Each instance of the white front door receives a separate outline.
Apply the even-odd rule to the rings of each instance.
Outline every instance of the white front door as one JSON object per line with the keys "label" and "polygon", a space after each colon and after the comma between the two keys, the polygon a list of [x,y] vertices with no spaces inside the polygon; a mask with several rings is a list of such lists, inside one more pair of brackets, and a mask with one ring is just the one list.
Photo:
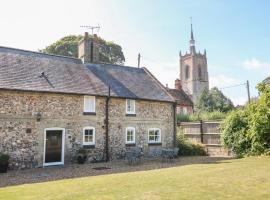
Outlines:
{"label": "white front door", "polygon": [[46,128],[44,134],[44,153],[43,166],[59,165],[63,165],[64,163],[64,155],[65,135],[65,129],[61,128]]}

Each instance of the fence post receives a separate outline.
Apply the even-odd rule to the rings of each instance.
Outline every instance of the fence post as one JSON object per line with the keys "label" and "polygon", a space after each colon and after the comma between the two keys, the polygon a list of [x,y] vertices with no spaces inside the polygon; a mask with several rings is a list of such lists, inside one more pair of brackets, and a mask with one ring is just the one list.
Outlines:
{"label": "fence post", "polygon": [[203,143],[203,122],[204,121],[200,120],[200,130],[201,140],[202,145]]}

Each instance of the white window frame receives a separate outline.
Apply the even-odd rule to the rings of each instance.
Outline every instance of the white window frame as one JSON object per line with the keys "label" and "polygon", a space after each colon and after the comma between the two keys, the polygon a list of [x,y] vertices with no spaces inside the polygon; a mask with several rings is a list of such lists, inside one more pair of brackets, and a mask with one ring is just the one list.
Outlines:
{"label": "white window frame", "polygon": [[[90,126],[86,126],[88,127],[84,127],[83,130],[83,145],[95,145],[95,128]],[[85,139],[85,130],[93,130],[93,141],[91,142],[86,142]]]}
{"label": "white window frame", "polygon": [[[90,112],[95,113],[96,111],[96,100],[95,96],[84,96],[84,112]],[[86,104],[88,99],[93,99],[94,105],[94,109],[92,110],[87,110],[86,107],[87,107]]]}
{"label": "white window frame", "polygon": [[[126,99],[126,114],[135,114],[136,112],[136,101],[132,99]],[[134,102],[134,111],[129,111],[128,108],[128,101]]]}
{"label": "white window frame", "polygon": [[[154,143],[161,143],[161,129],[157,128],[150,128],[148,131],[148,143],[151,143],[149,144]],[[150,141],[149,139],[150,131],[154,131],[154,133],[157,129],[159,132],[159,140],[157,141]]]}
{"label": "white window frame", "polygon": [[[136,132],[134,127],[127,127],[126,130],[126,132],[125,136],[126,140],[125,138],[126,144],[135,144],[136,138],[135,139],[136,135]],[[127,136],[128,130],[132,130],[133,132],[133,141],[127,141]]]}
{"label": "white window frame", "polygon": [[[43,167],[47,166],[60,165],[64,165],[65,149],[65,128],[54,127],[52,128],[45,128],[44,131],[44,143],[43,160]],[[62,131],[62,142],[61,157],[61,161],[59,162],[55,162],[47,163],[45,162],[46,150],[46,146],[47,140],[46,135],[48,130],[49,131],[51,130],[57,130],[55,131],[59,130]]]}

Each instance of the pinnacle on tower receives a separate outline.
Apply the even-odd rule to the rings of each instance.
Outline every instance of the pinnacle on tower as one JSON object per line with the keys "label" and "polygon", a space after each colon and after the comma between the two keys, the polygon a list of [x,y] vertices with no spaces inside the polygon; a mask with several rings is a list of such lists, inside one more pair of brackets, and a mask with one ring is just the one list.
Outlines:
{"label": "pinnacle on tower", "polygon": [[191,32],[190,47],[190,52],[191,54],[195,54],[196,53],[195,46],[195,42],[193,32],[193,26],[191,21]]}

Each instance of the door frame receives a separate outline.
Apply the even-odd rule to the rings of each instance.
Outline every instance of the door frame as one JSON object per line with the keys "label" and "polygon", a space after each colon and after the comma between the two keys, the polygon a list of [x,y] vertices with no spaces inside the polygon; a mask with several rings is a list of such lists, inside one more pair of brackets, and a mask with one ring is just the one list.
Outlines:
{"label": "door frame", "polygon": [[[65,128],[53,127],[51,128],[45,128],[44,131],[44,145],[43,162],[43,167],[47,166],[60,165],[64,165],[64,155],[65,151],[64,153],[65,147]],[[50,131],[51,130],[60,131],[58,130],[62,131],[62,143],[61,158],[61,162],[55,162],[49,163],[45,163],[46,149],[46,135],[47,131]]]}

